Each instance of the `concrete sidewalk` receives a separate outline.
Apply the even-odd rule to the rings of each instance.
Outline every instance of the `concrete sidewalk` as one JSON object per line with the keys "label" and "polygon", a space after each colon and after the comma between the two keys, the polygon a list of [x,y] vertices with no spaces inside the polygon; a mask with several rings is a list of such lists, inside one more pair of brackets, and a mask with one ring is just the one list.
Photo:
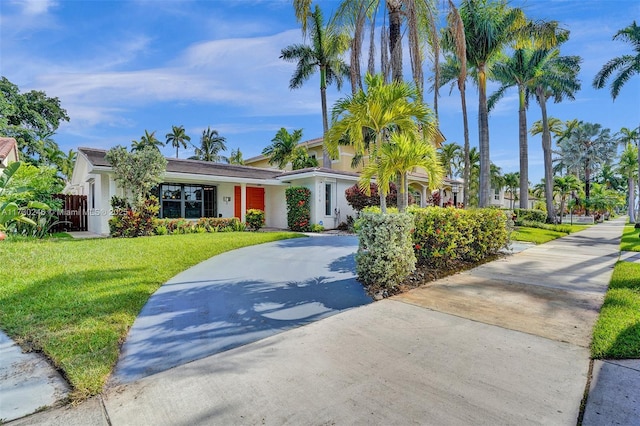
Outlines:
{"label": "concrete sidewalk", "polygon": [[[399,296],[357,308],[138,380],[110,388],[102,395],[76,407],[50,410],[10,423],[18,425],[37,424],[83,425],[300,424],[538,424],[575,425],[589,374],[589,338],[619,252],[619,242],[624,223],[621,218],[447,278]],[[639,424],[637,396],[640,385],[640,361],[596,363],[583,425]],[[286,260],[281,266],[274,258],[273,269],[287,268]]]}

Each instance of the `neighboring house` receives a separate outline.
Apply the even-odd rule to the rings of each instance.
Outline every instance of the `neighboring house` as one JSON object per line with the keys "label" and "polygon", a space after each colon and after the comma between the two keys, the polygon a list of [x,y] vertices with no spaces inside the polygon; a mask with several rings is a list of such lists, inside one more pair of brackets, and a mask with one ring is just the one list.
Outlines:
{"label": "neighboring house", "polygon": [[[514,198],[511,193],[503,188],[498,189],[492,188],[494,196],[492,201],[491,199],[491,205],[506,209],[510,209],[512,205],[512,197],[513,199],[513,205],[515,209],[519,208],[519,198],[516,193]],[[535,205],[540,201],[540,199],[530,194],[528,200],[528,209],[534,209]]]}
{"label": "neighboring house", "polygon": [[19,160],[18,148],[16,140],[14,138],[4,137],[0,137],[0,170],[5,168],[11,163]]}
{"label": "neighboring house", "polygon": [[[409,189],[414,199],[414,203],[422,207],[426,206],[432,194],[428,191],[428,180],[425,173],[419,169],[415,172],[409,174]],[[363,166],[362,162],[355,168],[351,167],[352,161],[355,155],[355,151],[353,147],[348,145],[339,145],[339,158],[331,161],[331,172],[336,173],[345,173],[356,174],[361,171]],[[441,189],[440,190],[440,205],[457,205],[463,201],[463,180],[445,178]],[[323,138],[318,138],[302,142],[298,145],[307,148],[307,152],[311,157],[316,158],[320,166],[322,166],[323,156]],[[269,164],[269,157],[262,155],[245,160],[245,164],[249,166],[274,170],[274,166]],[[438,132],[437,144],[440,145],[445,139],[442,133]],[[363,156],[363,162],[368,161],[368,156]],[[287,164],[286,170],[291,170],[291,164]]]}
{"label": "neighboring house", "polygon": [[[312,168],[293,171],[285,171],[245,166],[222,164],[193,160],[167,158],[167,169],[162,183],[156,191],[160,201],[160,217],[166,218],[237,217],[244,222],[246,209],[257,208],[265,211],[266,227],[287,228],[287,214],[285,188],[292,186],[303,186],[311,189],[311,223],[321,224],[328,229],[336,228],[348,215],[355,216],[353,209],[347,204],[344,194],[345,190],[357,182],[358,174],[320,168]],[[64,192],[88,196],[88,231],[100,234],[109,234],[110,202],[113,195],[123,196],[123,191],[116,183],[111,165],[105,158],[107,151],[93,148],[80,148],[71,180]]]}

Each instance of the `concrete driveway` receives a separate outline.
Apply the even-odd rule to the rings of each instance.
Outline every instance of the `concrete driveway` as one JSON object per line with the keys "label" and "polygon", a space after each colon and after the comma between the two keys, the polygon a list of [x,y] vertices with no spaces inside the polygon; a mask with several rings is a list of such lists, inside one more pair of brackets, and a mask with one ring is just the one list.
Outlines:
{"label": "concrete driveway", "polygon": [[279,333],[372,301],[355,278],[355,265],[354,254],[358,246],[358,238],[351,236],[314,236],[276,242],[239,249],[216,256],[181,273],[163,285],[147,302],[130,331],[111,380],[112,384],[127,383],[162,371]]}

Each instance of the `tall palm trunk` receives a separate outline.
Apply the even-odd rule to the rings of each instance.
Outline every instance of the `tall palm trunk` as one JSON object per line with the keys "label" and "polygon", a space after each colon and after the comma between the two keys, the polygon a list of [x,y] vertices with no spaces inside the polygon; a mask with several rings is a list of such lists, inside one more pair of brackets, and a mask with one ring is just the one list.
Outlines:
{"label": "tall palm trunk", "polygon": [[[547,212],[547,218],[550,223],[554,223],[556,215],[553,200],[553,165],[552,160],[551,137],[549,127],[546,105],[546,98],[541,87],[538,87],[536,93],[541,110],[542,118],[542,125],[543,129],[542,136],[542,143],[544,163],[545,191],[545,197]],[[564,212],[563,206],[561,206],[560,213],[560,220],[562,220],[562,216]]]}
{"label": "tall palm trunk", "polygon": [[590,160],[586,159],[585,170],[585,196],[586,202],[585,215],[588,216],[589,214],[590,188],[590,181],[591,175],[590,164]]}
{"label": "tall palm trunk", "polygon": [[464,137],[464,162],[463,181],[464,179],[463,198],[464,208],[468,208],[470,197],[470,152],[469,132],[467,112],[465,90],[464,85],[460,90],[463,117]]}
{"label": "tall palm trunk", "polygon": [[629,189],[628,194],[629,199],[628,202],[628,209],[629,219],[631,223],[636,222],[635,213],[635,182],[632,176],[628,176],[628,185]]}
{"label": "tall palm trunk", "polygon": [[520,167],[520,175],[519,188],[520,196],[519,207],[522,209],[528,209],[528,151],[527,128],[525,92],[525,87],[519,84],[519,145]]}
{"label": "tall palm trunk", "polygon": [[403,81],[402,65],[402,55],[401,32],[402,16],[401,12],[402,2],[401,0],[387,0],[387,4],[389,17],[389,46],[391,59],[392,81],[401,82]]}
{"label": "tall palm trunk", "polygon": [[[323,126],[323,137],[325,137],[328,130],[328,116],[326,94],[326,67],[320,67],[320,85],[322,110]],[[329,155],[328,151],[325,145],[323,143],[323,167],[330,169],[332,168],[331,159]]]}
{"label": "tall palm trunk", "polygon": [[479,137],[480,170],[479,189],[479,207],[485,207],[489,206],[490,187],[490,166],[489,143],[488,112],[486,89],[486,75],[485,64],[481,63],[478,67],[479,110],[478,115]]}

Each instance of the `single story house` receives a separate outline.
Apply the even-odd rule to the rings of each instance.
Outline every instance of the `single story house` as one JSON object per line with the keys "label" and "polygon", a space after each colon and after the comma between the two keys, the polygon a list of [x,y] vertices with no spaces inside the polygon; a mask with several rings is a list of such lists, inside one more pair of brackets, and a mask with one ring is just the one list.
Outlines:
{"label": "single story house", "polygon": [[[336,228],[348,215],[355,216],[355,212],[347,203],[344,194],[345,190],[357,182],[359,174],[319,168],[311,168],[293,171],[285,171],[191,160],[167,158],[167,167],[162,181],[156,192],[160,202],[160,217],[164,218],[237,217],[244,222],[246,210],[253,208],[264,210],[267,227],[287,229],[287,214],[285,188],[292,186],[303,186],[311,189],[311,223],[321,224],[328,229]],[[108,220],[111,216],[110,200],[113,195],[122,196],[123,192],[116,183],[113,170],[106,158],[106,150],[90,148],[79,148],[78,155],[72,177],[65,193],[86,195],[88,199],[88,231],[100,234],[109,234]]]}
{"label": "single story house", "polygon": [[0,137],[0,170],[5,168],[11,163],[19,160],[18,148],[16,140],[14,138],[6,137]]}

